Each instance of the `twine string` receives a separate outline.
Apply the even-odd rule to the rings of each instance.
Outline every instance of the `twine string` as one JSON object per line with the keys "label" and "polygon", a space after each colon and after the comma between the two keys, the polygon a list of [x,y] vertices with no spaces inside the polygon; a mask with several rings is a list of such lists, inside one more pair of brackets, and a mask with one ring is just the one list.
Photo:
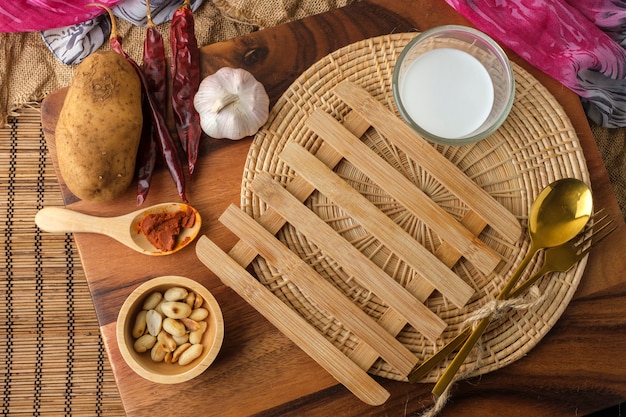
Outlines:
{"label": "twine string", "polygon": [[[460,327],[461,331],[468,327],[475,329],[479,322],[484,319],[489,317],[494,321],[500,320],[512,311],[525,311],[533,309],[541,305],[548,297],[547,293],[541,293],[537,286],[533,285],[526,294],[516,298],[500,300],[495,299],[490,301],[468,316]],[[476,360],[473,366],[469,367],[463,372],[458,372],[450,383],[440,396],[436,398],[433,406],[423,412],[417,417],[434,417],[440,414],[445,407],[451,396],[451,390],[457,381],[465,379],[480,367],[482,363],[482,355],[478,353],[483,351],[482,338],[477,342],[477,348],[474,349]]]}
{"label": "twine string", "polygon": [[505,316],[511,311],[526,311],[534,308],[544,302],[547,297],[546,293],[541,294],[537,286],[533,285],[526,294],[519,297],[501,300],[493,299],[471,314],[466,318],[461,329],[471,326],[473,330],[481,320],[491,317],[493,321],[499,320]]}

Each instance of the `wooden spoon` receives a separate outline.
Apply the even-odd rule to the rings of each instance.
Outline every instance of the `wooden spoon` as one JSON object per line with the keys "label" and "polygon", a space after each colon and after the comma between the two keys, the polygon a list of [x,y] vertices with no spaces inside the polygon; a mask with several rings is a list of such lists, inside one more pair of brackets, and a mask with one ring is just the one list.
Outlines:
{"label": "wooden spoon", "polygon": [[[201,217],[196,209],[186,204],[180,203],[163,203],[138,210],[125,215],[114,217],[103,217],[93,216],[60,207],[49,207],[41,209],[35,216],[35,222],[39,228],[47,232],[56,233],[96,233],[108,236],[141,253],[156,256],[172,254],[182,249],[195,239],[201,229]],[[195,214],[195,224],[189,228],[182,228],[176,240],[176,244],[172,250],[166,251],[158,249],[150,243],[145,235],[140,232],[139,224],[148,214],[169,213],[186,210],[190,207]]]}

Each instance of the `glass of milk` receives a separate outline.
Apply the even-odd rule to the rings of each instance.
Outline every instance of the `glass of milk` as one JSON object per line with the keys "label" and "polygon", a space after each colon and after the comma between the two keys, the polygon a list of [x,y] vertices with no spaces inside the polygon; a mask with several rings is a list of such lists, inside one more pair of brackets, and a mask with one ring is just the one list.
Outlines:
{"label": "glass of milk", "polygon": [[403,119],[421,136],[432,142],[449,145],[459,145],[476,142],[488,136],[497,130],[507,117],[513,104],[515,85],[513,72],[507,56],[497,43],[482,32],[465,26],[450,25],[437,27],[423,32],[410,41],[400,54],[395,66],[392,85],[396,105]]}

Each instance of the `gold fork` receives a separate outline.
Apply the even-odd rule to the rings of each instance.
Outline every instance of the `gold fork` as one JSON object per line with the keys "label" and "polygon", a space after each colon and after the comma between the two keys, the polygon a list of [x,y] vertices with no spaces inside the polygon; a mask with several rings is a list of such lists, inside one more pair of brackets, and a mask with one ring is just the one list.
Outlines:
{"label": "gold fork", "polygon": [[[602,213],[604,208],[595,213],[592,225],[574,239],[562,245],[545,250],[543,265],[532,276],[512,290],[506,299],[511,299],[519,296],[543,276],[551,272],[566,272],[579,262],[592,248],[609,235],[617,228],[610,217]],[[471,325],[460,333],[429,358],[419,364],[408,376],[408,381],[415,384],[450,354],[463,345],[471,333]]]}
{"label": "gold fork", "polygon": [[[509,294],[509,298],[515,298],[531,287],[538,279],[551,272],[566,272],[575,265],[597,244],[613,232],[618,227],[613,224],[613,219],[610,219],[608,215],[604,215],[593,222],[591,229],[586,232],[582,233],[582,237],[577,238],[562,245],[554,247],[546,251],[543,264],[534,274],[521,284],[520,284]],[[597,214],[603,210],[599,210]]]}

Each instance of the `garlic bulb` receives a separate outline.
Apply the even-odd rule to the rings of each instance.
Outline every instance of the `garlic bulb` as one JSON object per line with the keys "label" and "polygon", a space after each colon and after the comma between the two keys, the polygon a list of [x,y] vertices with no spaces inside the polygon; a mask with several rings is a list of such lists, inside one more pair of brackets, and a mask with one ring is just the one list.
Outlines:
{"label": "garlic bulb", "polygon": [[269,98],[262,84],[255,79],[248,71],[241,69],[224,67],[202,80],[194,99],[194,105],[200,116],[202,130],[212,138],[224,138],[236,140],[255,134],[267,120],[269,116]]}

